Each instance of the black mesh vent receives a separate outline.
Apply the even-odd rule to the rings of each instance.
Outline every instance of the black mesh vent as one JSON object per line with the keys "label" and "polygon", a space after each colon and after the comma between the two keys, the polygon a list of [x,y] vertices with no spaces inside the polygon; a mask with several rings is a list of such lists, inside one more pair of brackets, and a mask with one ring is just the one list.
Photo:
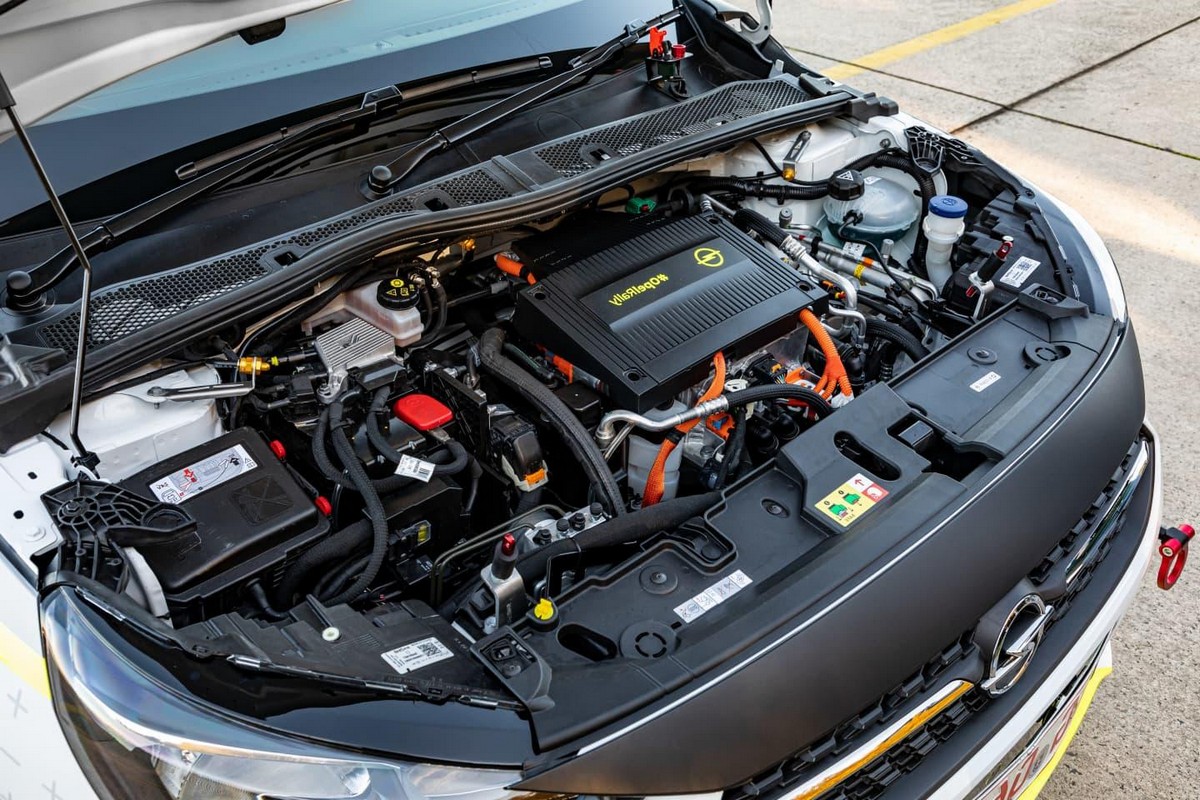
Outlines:
{"label": "black mesh vent", "polygon": [[[205,263],[109,289],[97,291],[93,296],[89,329],[89,347],[96,347],[119,339],[262,277],[270,271],[262,261],[262,255],[278,243],[258,246]],[[42,326],[39,334],[48,345],[70,351],[74,349],[79,325],[79,313],[74,312]]]}
{"label": "black mesh vent", "polygon": [[[385,217],[420,211],[433,211],[492,202],[514,195],[483,166],[469,168],[453,176],[424,185],[262,245],[173,272],[94,292],[88,348],[103,346],[268,275],[275,269],[261,257],[272,250],[289,246],[303,251]],[[782,80],[730,84],[689,101],[578,136],[533,152],[567,177],[594,167],[583,153],[600,148],[608,158],[633,153],[692,134],[710,130],[722,124],[805,101],[808,97],[799,89]],[[47,345],[68,350],[74,349],[79,313],[72,313],[46,323],[38,332]]]}
{"label": "black mesh vent", "polygon": [[671,142],[686,136],[711,130],[725,124],[806,101],[808,97],[802,90],[782,80],[732,83],[688,101],[622,122],[592,130],[534,151],[535,155],[557,172],[567,177],[582,173],[614,157],[627,156],[655,146]]}

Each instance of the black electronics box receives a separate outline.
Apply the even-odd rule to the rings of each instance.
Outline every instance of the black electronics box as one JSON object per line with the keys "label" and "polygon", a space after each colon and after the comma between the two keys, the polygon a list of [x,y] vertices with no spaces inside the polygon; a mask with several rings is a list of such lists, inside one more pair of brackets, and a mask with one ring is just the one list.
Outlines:
{"label": "black electronics box", "polygon": [[314,506],[314,499],[301,487],[259,434],[244,427],[156,464],[121,482],[124,487],[148,498],[179,506],[196,521],[196,533],[175,541],[139,549],[161,583],[169,601],[176,607],[204,604],[206,614],[224,610],[210,607],[212,599],[231,586],[260,575],[268,593],[278,578],[276,568],[329,531],[329,520]]}
{"label": "black electronics box", "polygon": [[556,229],[545,237],[533,237],[522,256],[538,281],[520,293],[514,320],[519,333],[600,379],[616,406],[644,412],[705,379],[717,350],[729,358],[747,354],[797,327],[797,312],[825,300],[824,291],[803,284],[798,272],[722,217],[649,218],[612,214],[595,214],[584,224],[567,223],[567,230]]}

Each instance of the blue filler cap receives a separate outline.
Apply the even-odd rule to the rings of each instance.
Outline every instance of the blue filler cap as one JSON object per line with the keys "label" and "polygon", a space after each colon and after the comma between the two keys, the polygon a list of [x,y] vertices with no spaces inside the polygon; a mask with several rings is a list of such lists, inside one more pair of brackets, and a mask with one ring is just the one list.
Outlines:
{"label": "blue filler cap", "polygon": [[957,219],[965,217],[968,211],[968,205],[963,199],[950,195],[937,195],[930,200],[928,206],[929,212],[939,217]]}

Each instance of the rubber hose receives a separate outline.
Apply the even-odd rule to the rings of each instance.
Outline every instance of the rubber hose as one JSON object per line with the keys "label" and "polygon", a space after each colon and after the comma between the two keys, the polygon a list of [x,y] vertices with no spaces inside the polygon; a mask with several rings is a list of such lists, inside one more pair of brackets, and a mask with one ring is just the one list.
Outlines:
{"label": "rubber hose", "polygon": [[336,592],[354,575],[360,573],[367,565],[370,558],[369,554],[350,560],[343,564],[323,578],[317,588],[316,596],[324,602],[323,595],[330,592]]}
{"label": "rubber hose", "polygon": [[516,504],[513,514],[514,517],[519,517],[524,515],[536,508],[540,505],[542,501],[543,487],[538,487],[529,492],[522,492]]}
{"label": "rubber hose", "polygon": [[331,605],[346,603],[358,598],[377,577],[382,567],[387,551],[389,531],[386,512],[379,495],[364,467],[355,454],[353,445],[345,429],[341,427],[343,409],[341,402],[335,400],[330,406],[329,416],[335,450],[345,465],[350,478],[362,496],[366,514],[371,523],[373,538],[370,560],[364,570],[349,588],[327,601]]}
{"label": "rubber hose", "polygon": [[271,605],[261,584],[258,580],[254,580],[248,586],[249,593],[254,604],[258,609],[268,620],[275,621],[281,621],[287,619],[287,614],[278,611]]}
{"label": "rubber hose", "polygon": [[545,574],[549,560],[559,555],[582,552],[641,541],[663,530],[676,527],[690,519],[702,514],[721,500],[721,492],[711,492],[703,494],[668,500],[608,521],[580,532],[573,537],[563,538],[529,553],[517,561],[516,568],[528,588],[532,588]]}
{"label": "rubber hose", "polygon": [[599,500],[610,515],[621,515],[624,511],[620,491],[601,453],[586,428],[558,396],[502,354],[506,334],[500,328],[491,328],[484,333],[480,341],[479,352],[483,368],[538,409],[562,438],[578,460]]}
{"label": "rubber hose", "polygon": [[738,226],[755,233],[773,245],[781,249],[786,239],[792,237],[778,225],[758,212],[747,208],[742,208],[735,213],[733,222]]}
{"label": "rubber hose", "polygon": [[915,362],[928,355],[928,351],[917,338],[901,326],[880,319],[868,318],[866,328],[867,335],[886,340],[897,346]]}
{"label": "rubber hose", "polygon": [[803,200],[819,199],[828,195],[828,183],[824,181],[809,183],[767,184],[762,182],[748,181],[732,178],[711,178],[700,182],[701,187],[707,191],[726,191],[762,199]]}
{"label": "rubber hose", "polygon": [[346,558],[370,539],[373,529],[369,520],[364,519],[355,522],[326,537],[300,555],[287,569],[276,591],[276,603],[278,607],[290,608],[295,594],[306,578],[315,568],[329,561]]}
{"label": "rubber hose", "polygon": [[482,467],[477,458],[471,458],[469,463],[470,471],[469,473],[470,479],[469,487],[463,505],[463,510],[468,516],[472,513],[478,494],[479,486],[483,471]]}
{"label": "rubber hose", "polygon": [[434,293],[436,301],[436,306],[435,310],[436,322],[431,322],[428,328],[422,335],[422,340],[428,340],[428,343],[433,343],[446,327],[448,312],[448,300],[446,292],[440,281],[434,281],[431,287]]}
{"label": "rubber hose", "polygon": [[732,411],[733,425],[733,433],[727,441],[725,448],[725,453],[717,473],[714,488],[719,490],[725,486],[731,471],[740,459],[746,435],[747,419],[745,409],[740,406]]}
{"label": "rubber hose", "polygon": [[793,384],[767,384],[732,392],[725,395],[730,407],[752,403],[784,399],[792,399],[802,401],[822,418],[831,415],[835,409],[820,394],[806,387]]}

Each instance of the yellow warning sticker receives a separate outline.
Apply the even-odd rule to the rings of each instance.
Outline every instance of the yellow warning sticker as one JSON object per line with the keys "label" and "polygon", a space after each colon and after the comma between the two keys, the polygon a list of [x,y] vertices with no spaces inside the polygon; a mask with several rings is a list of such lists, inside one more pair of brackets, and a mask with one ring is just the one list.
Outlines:
{"label": "yellow warning sticker", "polygon": [[867,512],[887,495],[888,491],[859,472],[817,503],[815,507],[843,527],[847,527]]}

